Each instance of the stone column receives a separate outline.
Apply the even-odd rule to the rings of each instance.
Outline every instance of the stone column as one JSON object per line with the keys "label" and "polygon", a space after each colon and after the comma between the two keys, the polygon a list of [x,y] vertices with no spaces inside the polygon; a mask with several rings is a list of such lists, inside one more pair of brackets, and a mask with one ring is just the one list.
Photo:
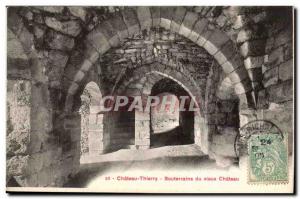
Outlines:
{"label": "stone column", "polygon": [[[81,115],[77,112],[69,112],[71,113],[67,113],[64,117],[64,118],[59,119],[63,121],[63,130],[61,134],[60,140],[62,147],[62,151],[61,162],[62,160],[61,170],[56,170],[55,177],[56,175],[64,180],[66,180],[71,176],[75,175],[78,172],[80,164],[80,150],[81,128]],[[52,161],[51,157],[48,161]],[[62,179],[57,179],[60,180]]]}
{"label": "stone column", "polygon": [[194,140],[195,144],[196,144],[200,146],[201,146],[202,142],[201,144],[201,123],[200,116],[196,113],[194,113]]}
{"label": "stone column", "polygon": [[89,155],[92,156],[99,155],[103,153],[104,151],[104,144],[103,139],[104,141],[103,126],[103,114],[98,114],[98,107],[91,107],[90,110],[89,118],[88,131],[88,135],[89,151]]}
{"label": "stone column", "polygon": [[[198,114],[200,113],[196,113],[195,116],[195,143],[199,144],[203,153],[208,154],[210,149],[209,148],[211,139],[210,141],[210,138],[211,136],[209,130],[208,131],[208,126],[205,119]],[[200,133],[200,137],[199,135]]]}
{"label": "stone column", "polygon": [[149,149],[150,147],[150,112],[144,111],[146,112],[140,112],[142,111],[135,110],[135,145],[137,149]]}

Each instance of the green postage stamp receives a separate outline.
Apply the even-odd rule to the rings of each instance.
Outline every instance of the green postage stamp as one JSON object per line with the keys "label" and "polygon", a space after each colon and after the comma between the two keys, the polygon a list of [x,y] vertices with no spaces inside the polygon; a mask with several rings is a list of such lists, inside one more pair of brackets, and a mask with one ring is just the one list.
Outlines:
{"label": "green postage stamp", "polygon": [[271,125],[271,128],[265,128],[259,133],[250,136],[248,140],[248,183],[283,183],[288,182],[288,159],[287,140],[287,136],[281,133],[279,129],[275,126]]}

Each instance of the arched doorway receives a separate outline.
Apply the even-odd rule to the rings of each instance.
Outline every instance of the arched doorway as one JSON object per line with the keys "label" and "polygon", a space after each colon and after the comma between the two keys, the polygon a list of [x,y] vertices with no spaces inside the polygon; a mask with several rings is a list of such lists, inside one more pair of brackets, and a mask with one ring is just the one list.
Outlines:
{"label": "arched doorway", "polygon": [[101,113],[101,106],[100,101],[102,97],[100,90],[96,82],[89,82],[85,87],[81,96],[81,101],[82,103],[79,111],[81,115],[81,139],[80,143],[81,147],[81,157],[80,162],[84,162],[85,158],[90,158],[102,154],[104,151],[105,147],[104,145],[105,139],[103,131],[103,113]]}
{"label": "arched doorway", "polygon": [[194,122],[194,111],[191,111],[189,106],[191,101],[191,97],[179,84],[172,80],[168,78],[163,78],[155,83],[152,88],[151,96],[155,96],[159,97],[159,103],[155,106],[151,107],[150,116],[150,147],[156,147],[173,145],[177,145],[190,144],[194,143]]}
{"label": "arched doorway", "polygon": [[[205,150],[206,145],[207,145],[205,129],[200,129],[205,125],[200,125],[205,121],[201,117],[199,105],[199,97],[197,100],[197,90],[194,86],[184,84],[172,76],[159,72],[159,68],[155,69],[155,66],[152,71],[148,73],[143,78],[127,83],[127,87],[134,91],[135,94],[141,93],[143,100],[143,104],[145,108],[143,111],[135,110],[135,147],[138,149],[148,149],[153,143],[153,134],[160,134],[153,131],[153,117],[151,118],[151,109],[147,109],[148,106],[152,106],[156,104],[150,101],[158,95],[165,93],[169,93],[175,96],[178,100],[178,104],[181,104],[180,109],[178,112],[178,128],[175,130],[179,133],[177,137],[178,142],[168,142],[163,142],[157,145],[176,145],[196,143],[199,146]],[[174,124],[169,127],[169,130],[177,125]],[[184,132],[180,130],[188,126]],[[154,135],[154,141],[158,137]],[[160,100],[156,100],[159,102],[155,105],[158,105]],[[140,87],[141,83],[144,87]],[[162,133],[161,137],[165,137]],[[160,65],[154,65],[158,67]]]}

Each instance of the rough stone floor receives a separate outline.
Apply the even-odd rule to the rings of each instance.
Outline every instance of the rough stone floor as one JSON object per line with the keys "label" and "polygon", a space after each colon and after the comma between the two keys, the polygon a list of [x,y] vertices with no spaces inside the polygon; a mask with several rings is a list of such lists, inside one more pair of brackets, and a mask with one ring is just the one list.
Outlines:
{"label": "rough stone floor", "polygon": [[91,157],[82,157],[81,160],[82,165],[93,163],[109,162],[122,161],[141,161],[146,160],[163,157],[171,157],[194,156],[203,156],[203,154],[199,147],[199,146],[192,144],[190,145],[184,145],[166,146],[157,148],[153,148],[145,150],[127,149],[122,149],[115,152],[105,154],[97,156]]}
{"label": "rough stone floor", "polygon": [[138,173],[149,175],[156,175],[155,171],[164,172],[175,171],[175,173],[179,170],[186,171],[204,168],[208,168],[212,169],[217,168],[214,160],[210,160],[207,156],[203,154],[198,146],[193,144],[189,145],[167,146],[164,147],[154,148],[144,150],[140,150],[126,149],[107,154],[102,155],[98,157],[88,158],[91,160],[98,163],[89,163],[81,164],[81,168],[79,172],[70,182],[65,185],[67,187],[90,187],[98,181],[104,182],[103,181],[106,176],[131,175],[138,175]]}

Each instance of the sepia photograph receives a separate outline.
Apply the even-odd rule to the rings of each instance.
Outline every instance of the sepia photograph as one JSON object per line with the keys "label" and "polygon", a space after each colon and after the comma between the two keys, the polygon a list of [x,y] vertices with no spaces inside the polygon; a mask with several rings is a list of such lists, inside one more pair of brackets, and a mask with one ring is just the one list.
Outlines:
{"label": "sepia photograph", "polygon": [[117,6],[89,5],[79,6],[14,6],[6,6],[6,121],[6,192],[107,193],[195,193],[228,193],[293,194],[295,190],[295,78],[295,11],[293,6],[154,6]]}

